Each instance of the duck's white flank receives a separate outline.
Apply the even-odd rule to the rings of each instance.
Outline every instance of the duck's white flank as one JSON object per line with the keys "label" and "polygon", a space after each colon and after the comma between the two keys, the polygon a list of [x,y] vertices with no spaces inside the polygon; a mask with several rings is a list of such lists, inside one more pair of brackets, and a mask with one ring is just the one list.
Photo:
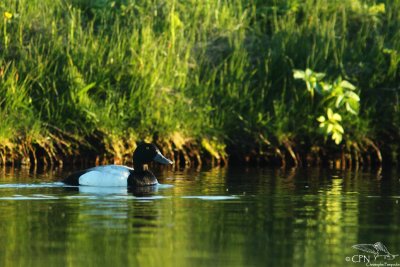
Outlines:
{"label": "duck's white flank", "polygon": [[130,170],[134,169],[124,166],[120,165],[107,165],[105,166],[100,166],[89,169],[87,172],[79,177],[79,185],[95,186],[118,187],[120,186],[127,187],[128,183],[128,177],[130,174]]}

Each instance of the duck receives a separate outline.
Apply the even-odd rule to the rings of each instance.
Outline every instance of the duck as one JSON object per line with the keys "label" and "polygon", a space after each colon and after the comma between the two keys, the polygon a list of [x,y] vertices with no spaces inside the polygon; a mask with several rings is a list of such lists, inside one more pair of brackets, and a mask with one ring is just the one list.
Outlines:
{"label": "duck", "polygon": [[126,187],[134,187],[153,186],[158,184],[158,180],[148,168],[148,164],[154,161],[166,165],[172,165],[173,161],[163,156],[159,149],[153,144],[144,142],[138,145],[133,154],[133,168],[121,165],[107,165],[99,166],[79,171],[72,174],[63,179],[62,182],[67,185],[78,186],[88,186],[111,187],[125,186]]}

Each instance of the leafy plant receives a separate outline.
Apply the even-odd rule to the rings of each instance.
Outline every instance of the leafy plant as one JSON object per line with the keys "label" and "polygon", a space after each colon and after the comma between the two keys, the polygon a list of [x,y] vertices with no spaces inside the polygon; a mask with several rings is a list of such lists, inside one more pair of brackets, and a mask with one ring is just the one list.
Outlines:
{"label": "leafy plant", "polygon": [[337,145],[341,143],[343,138],[344,130],[343,126],[341,125],[342,117],[341,113],[343,114],[347,112],[357,117],[359,110],[359,104],[360,98],[356,92],[355,94],[356,87],[348,81],[344,80],[340,76],[332,82],[328,82],[321,80],[325,77],[325,73],[318,73],[306,68],[306,71],[295,70],[293,75],[295,79],[300,79],[306,82],[308,92],[313,96],[315,90],[320,96],[318,104],[317,103],[318,109],[322,109],[326,110],[326,116],[321,115],[316,119],[320,123],[319,127],[323,130],[324,135],[328,136],[330,135],[332,139]]}
{"label": "leafy plant", "polygon": [[316,119],[320,122],[319,128],[323,128],[324,133],[328,135],[332,133],[332,140],[334,140],[337,145],[341,143],[343,137],[342,137],[344,133],[344,130],[340,123],[342,119],[341,115],[337,113],[334,113],[331,108],[327,108],[327,115],[326,117],[322,115]]}
{"label": "leafy plant", "polygon": [[[184,0],[164,1],[138,0],[69,0],[63,1],[41,0],[2,0],[0,4],[0,126],[1,145],[8,144],[1,153],[20,157],[19,148],[40,147],[63,154],[77,153],[90,142],[90,153],[125,156],[133,149],[133,142],[158,136],[160,142],[166,144],[171,141],[171,133],[177,133],[202,150],[217,151],[221,157],[226,147],[229,151],[244,151],[237,154],[281,151],[283,158],[287,152],[297,158],[310,147],[318,146],[321,134],[337,143],[353,144],[360,147],[359,151],[368,151],[362,145],[367,140],[399,140],[399,99],[400,1],[375,1],[352,0],[338,1],[315,0],[215,1]],[[305,82],[304,89],[298,90],[293,76]],[[335,71],[345,74],[344,78],[325,75]],[[294,66],[313,66],[308,69],[293,71]],[[389,147],[387,142],[381,142],[381,146]]]}
{"label": "leafy plant", "polygon": [[295,79],[300,79],[306,82],[307,91],[311,94],[312,99],[313,98],[315,93],[314,92],[316,91],[321,94],[322,94],[325,89],[325,84],[320,82],[325,76],[325,73],[318,73],[311,70],[311,69],[307,68],[305,71],[299,70],[294,70],[294,74],[293,74]]}

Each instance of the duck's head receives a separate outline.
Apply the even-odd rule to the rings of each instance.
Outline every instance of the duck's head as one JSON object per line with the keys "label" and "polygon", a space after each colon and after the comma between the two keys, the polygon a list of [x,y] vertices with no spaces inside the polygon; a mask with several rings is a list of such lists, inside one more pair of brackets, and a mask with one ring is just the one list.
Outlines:
{"label": "duck's head", "polygon": [[155,161],[162,164],[166,164],[170,165],[174,162],[170,160],[163,156],[160,151],[155,145],[147,143],[142,143],[140,144],[139,144],[134,152],[133,156],[133,160],[135,169],[140,169],[142,168],[144,164],[149,164],[150,162]]}

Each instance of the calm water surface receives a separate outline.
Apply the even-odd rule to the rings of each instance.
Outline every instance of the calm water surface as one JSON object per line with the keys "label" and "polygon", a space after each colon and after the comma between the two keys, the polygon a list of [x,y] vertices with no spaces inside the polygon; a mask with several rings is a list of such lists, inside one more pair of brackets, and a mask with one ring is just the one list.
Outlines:
{"label": "calm water surface", "polygon": [[[261,169],[216,168],[211,170],[161,171],[155,172],[162,186],[131,193],[124,188],[68,187],[57,181],[66,173],[53,171],[42,174],[33,174],[25,170],[0,169],[0,266],[263,266],[365,266],[369,256],[370,266],[375,263],[400,264],[400,256],[391,261],[379,256],[375,262],[372,254],[351,248],[356,244],[371,244],[382,242],[391,254],[400,254],[400,174],[394,171],[344,172],[315,169],[298,171],[284,171]],[[366,255],[360,258],[354,255]]]}

